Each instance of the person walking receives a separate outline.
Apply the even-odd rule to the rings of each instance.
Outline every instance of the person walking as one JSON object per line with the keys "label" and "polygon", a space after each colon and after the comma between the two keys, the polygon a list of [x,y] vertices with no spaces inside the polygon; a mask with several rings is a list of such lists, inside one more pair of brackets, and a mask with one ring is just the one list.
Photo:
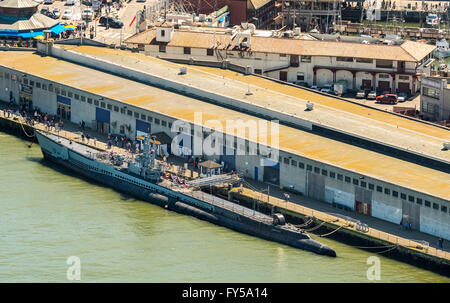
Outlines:
{"label": "person walking", "polygon": [[441,236],[441,238],[439,238],[438,243],[439,248],[442,249],[443,249],[443,244],[444,240]]}

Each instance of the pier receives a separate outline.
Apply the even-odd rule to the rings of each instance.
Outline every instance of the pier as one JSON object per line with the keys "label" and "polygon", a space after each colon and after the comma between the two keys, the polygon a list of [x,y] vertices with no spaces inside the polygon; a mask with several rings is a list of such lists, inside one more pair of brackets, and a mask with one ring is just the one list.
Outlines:
{"label": "pier", "polygon": [[[220,200],[222,204],[227,200],[235,203],[227,203],[227,207],[241,208],[245,206],[270,215],[275,212],[283,214],[290,223],[294,224],[317,237],[329,237],[371,252],[403,261],[421,267],[442,273],[448,276],[450,272],[450,254],[448,246],[445,250],[436,248],[437,238],[417,231],[402,231],[398,225],[386,222],[375,218],[353,213],[346,215],[346,211],[340,211],[313,199],[292,193],[288,199],[283,199],[282,195],[288,191],[280,187],[270,186],[268,191],[263,192],[264,185],[259,181],[244,181],[245,186],[229,189],[228,185],[214,185],[204,191],[206,192],[197,191],[190,193],[196,197],[207,201],[214,200]],[[43,123],[26,124],[21,116],[16,113],[9,113],[1,107],[0,112],[0,130],[4,130],[27,139],[34,141],[34,129],[52,133],[79,143],[91,146],[101,151],[113,152],[129,156],[129,152],[117,146],[108,148],[106,135],[89,130],[85,132],[96,138],[95,147],[93,138],[88,141],[82,139],[77,125],[73,123],[66,123],[63,129],[48,128]],[[183,160],[174,156],[170,156],[170,163],[169,172],[191,180],[198,180],[199,174],[191,167],[184,169]]]}

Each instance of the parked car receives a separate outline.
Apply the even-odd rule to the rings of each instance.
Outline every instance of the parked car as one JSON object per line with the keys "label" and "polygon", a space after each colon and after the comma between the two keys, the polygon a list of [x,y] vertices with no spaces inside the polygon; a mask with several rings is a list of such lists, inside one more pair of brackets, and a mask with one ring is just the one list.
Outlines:
{"label": "parked car", "polygon": [[44,6],[40,11],[40,14],[45,15],[49,12],[49,8]]}
{"label": "parked car", "polygon": [[88,21],[92,20],[93,16],[93,12],[92,8],[85,8],[82,13],[82,19],[84,20],[88,20]]}
{"label": "parked car", "polygon": [[404,102],[408,99],[408,95],[406,93],[400,92],[397,97],[398,97],[398,102]]}
{"label": "parked car", "polygon": [[54,0],[44,0],[44,4],[49,4],[50,5],[54,3]]}
{"label": "parked car", "polygon": [[33,0],[36,2],[40,4],[43,3],[43,0]]}
{"label": "parked car", "polygon": [[64,11],[62,17],[62,19],[69,20],[72,18],[72,10],[68,9]]}
{"label": "parked car", "polygon": [[377,97],[377,95],[375,91],[370,91],[367,95],[366,99],[367,98],[369,100],[375,100]]}
{"label": "parked car", "polygon": [[356,98],[361,99],[365,98],[366,96],[366,95],[365,91],[361,90],[359,90],[356,94]]}
{"label": "parked car", "polygon": [[320,89],[318,88],[317,85],[313,85],[309,88],[316,90]]}
{"label": "parked car", "polygon": [[57,17],[55,18],[59,18],[61,14],[60,9],[58,8],[54,8],[53,10],[53,14]]}
{"label": "parked car", "polygon": [[66,5],[74,5],[75,3],[75,1],[73,0],[66,0]]}
{"label": "parked car", "polygon": [[332,93],[333,89],[333,84],[327,84],[325,85],[321,88],[320,89],[321,92],[330,93],[328,94]]}
{"label": "parked car", "polygon": [[105,26],[107,25],[113,28],[122,28],[123,26],[123,22],[118,19],[119,18],[107,17],[104,16],[100,18],[99,21],[100,24]]}
{"label": "parked car", "polygon": [[378,96],[376,99],[377,102],[385,104],[397,104],[398,102],[398,100],[397,95],[393,94],[383,94],[385,95]]}

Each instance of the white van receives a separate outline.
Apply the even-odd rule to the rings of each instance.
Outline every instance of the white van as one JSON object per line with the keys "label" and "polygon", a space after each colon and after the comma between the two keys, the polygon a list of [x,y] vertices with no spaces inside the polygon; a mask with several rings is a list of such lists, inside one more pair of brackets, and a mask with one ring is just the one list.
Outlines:
{"label": "white van", "polygon": [[73,0],[66,0],[66,5],[74,5],[75,3],[75,1]]}

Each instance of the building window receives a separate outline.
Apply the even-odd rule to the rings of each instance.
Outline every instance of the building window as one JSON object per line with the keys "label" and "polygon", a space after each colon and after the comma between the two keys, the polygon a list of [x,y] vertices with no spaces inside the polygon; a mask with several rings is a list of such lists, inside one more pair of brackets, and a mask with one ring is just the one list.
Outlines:
{"label": "building window", "polygon": [[438,89],[426,87],[424,85],[422,92],[423,90],[423,95],[428,97],[436,99],[440,99],[440,91]]}
{"label": "building window", "polygon": [[115,112],[119,112],[119,107],[118,106],[114,106],[114,110]]}
{"label": "building window", "polygon": [[28,79],[27,78],[23,78],[22,83],[28,85]]}
{"label": "building window", "polygon": [[335,178],[336,176],[335,172],[330,172],[330,175],[329,173],[330,178]]}
{"label": "building window", "polygon": [[168,128],[172,128],[172,123],[169,122],[168,124]]}
{"label": "building window", "polygon": [[191,48],[189,47],[185,47],[183,48],[184,54],[191,54]]}
{"label": "building window", "polygon": [[92,98],[87,98],[87,102],[90,104],[92,104]]}
{"label": "building window", "polygon": [[107,108],[108,110],[112,110],[112,105],[111,104],[107,104]]}
{"label": "building window", "polygon": [[327,176],[328,174],[327,170],[322,169],[322,172],[321,172],[323,176]]}
{"label": "building window", "polygon": [[355,185],[359,185],[359,180],[354,178],[353,179],[353,184]]}
{"label": "building window", "polygon": [[421,198],[417,198],[416,201],[417,204],[422,205],[423,203],[422,204],[422,199]]}
{"label": "building window", "polygon": [[307,165],[307,169],[308,171],[312,171],[312,166],[311,165]]}
{"label": "building window", "polygon": [[370,183],[369,183],[368,187],[370,190],[374,190],[374,184]]}
{"label": "building window", "polygon": [[353,62],[353,57],[336,57],[336,61],[345,62]]}
{"label": "building window", "polygon": [[377,192],[382,192],[382,187],[381,186],[377,186],[377,190],[376,188]]}
{"label": "building window", "polygon": [[402,193],[400,195],[401,199],[406,200],[406,194]]}
{"label": "building window", "polygon": [[132,116],[132,111],[131,110],[127,110],[127,114],[130,116]]}
{"label": "building window", "polygon": [[297,81],[303,81],[305,80],[304,73],[302,72],[297,72]]}
{"label": "building window", "polygon": [[373,59],[365,58],[356,58],[355,61],[359,63],[373,63]]}
{"label": "building window", "polygon": [[45,90],[47,90],[47,85],[43,83],[42,85],[42,89]]}
{"label": "building window", "polygon": [[390,195],[390,189],[386,188],[384,188],[384,192],[386,195]]}
{"label": "building window", "polygon": [[427,200],[425,200],[425,206],[427,207],[431,207],[431,202]]}
{"label": "building window", "polygon": [[121,125],[120,128],[120,133],[123,134],[125,133],[125,129],[123,125]]}
{"label": "building window", "polygon": [[300,162],[298,162],[298,164],[299,168],[304,169],[304,163]]}
{"label": "building window", "polygon": [[279,54],[280,57],[286,57],[288,55],[284,54]]}
{"label": "building window", "polygon": [[160,123],[160,119],[155,118],[155,124],[159,125]]}
{"label": "building window", "polygon": [[308,63],[312,62],[311,61],[311,56],[301,56],[301,62]]}
{"label": "building window", "polygon": [[314,172],[318,174],[320,173],[320,168],[316,167],[314,167]]}
{"label": "building window", "polygon": [[447,207],[442,205],[441,207],[441,211],[447,213]]}
{"label": "building window", "polygon": [[214,50],[212,49],[207,49],[206,52],[207,50],[206,54],[207,52],[207,56],[213,56],[214,54]]}
{"label": "building window", "polygon": [[55,92],[56,94],[60,94],[60,89],[57,87],[55,87]]}
{"label": "building window", "polygon": [[376,60],[376,67],[379,68],[392,68],[393,66],[393,61],[389,60]]}
{"label": "building window", "polygon": [[167,124],[166,121],[162,120],[161,123],[162,126],[166,127]]}
{"label": "building window", "polygon": [[338,174],[337,177],[337,179],[342,181],[343,179],[343,175],[342,174]]}
{"label": "building window", "polygon": [[159,52],[164,53],[166,53],[166,45],[159,45]]}
{"label": "building window", "polygon": [[381,79],[388,79],[391,77],[387,74],[379,74],[378,78],[379,77]]}
{"label": "building window", "polygon": [[106,105],[105,102],[101,102],[100,104],[101,108],[105,108]]}
{"label": "building window", "polygon": [[414,196],[408,196],[409,203],[410,202],[414,202],[415,200]]}
{"label": "building window", "polygon": [[152,122],[153,120],[151,116],[148,116],[147,119],[148,122]]}
{"label": "building window", "polygon": [[261,75],[262,74],[262,70],[260,69],[254,69],[254,73],[256,74],[260,74]]}
{"label": "building window", "polygon": [[367,184],[365,181],[361,181],[360,186],[364,188],[366,188]]}
{"label": "building window", "polygon": [[345,182],[350,183],[351,182],[351,178],[347,176],[345,176]]}
{"label": "building window", "polygon": [[40,82],[36,82],[36,88],[41,88],[41,83]]}
{"label": "building window", "polygon": [[62,89],[61,91],[61,95],[64,96],[66,96],[66,91]]}
{"label": "building window", "polygon": [[392,196],[394,197],[398,197],[398,192],[396,191],[392,191]]}
{"label": "building window", "polygon": [[410,80],[410,77],[408,76],[403,75],[399,75],[399,80]]}
{"label": "building window", "polygon": [[146,115],[142,114],[141,115],[141,120],[146,120]]}
{"label": "building window", "polygon": [[135,112],[134,115],[135,118],[139,118],[139,113]]}
{"label": "building window", "polygon": [[285,164],[289,164],[289,159],[288,158],[284,158],[284,162]]}
{"label": "building window", "polygon": [[80,97],[79,94],[75,94],[74,97],[76,100],[79,100]]}
{"label": "building window", "polygon": [[433,203],[433,209],[434,209],[438,210],[439,208],[439,204],[435,203]]}
{"label": "building window", "polygon": [[165,31],[163,28],[161,31],[161,37],[165,37]]}
{"label": "building window", "polygon": [[73,97],[73,93],[72,92],[68,92],[68,97],[72,98]]}

